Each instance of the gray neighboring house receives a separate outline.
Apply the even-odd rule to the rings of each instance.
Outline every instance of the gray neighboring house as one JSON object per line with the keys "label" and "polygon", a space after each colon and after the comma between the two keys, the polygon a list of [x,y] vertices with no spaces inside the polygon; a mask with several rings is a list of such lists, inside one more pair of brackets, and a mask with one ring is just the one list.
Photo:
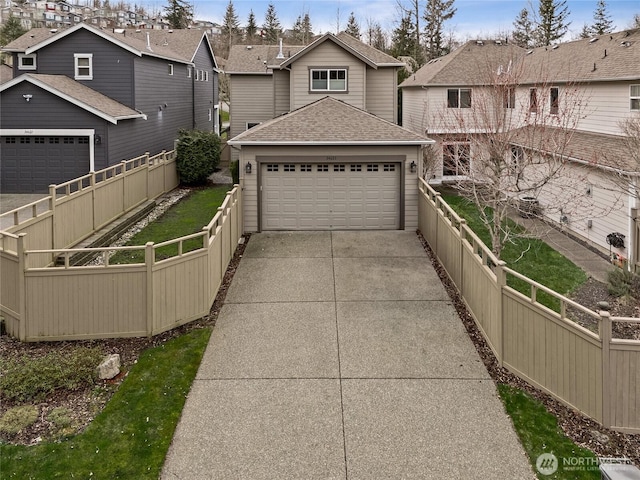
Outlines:
{"label": "gray neighboring house", "polygon": [[0,155],[1,159],[0,190],[6,193],[46,192],[49,184],[61,183],[148,152],[153,154],[172,149],[179,128],[218,131],[218,70],[213,51],[205,33],[198,30],[100,30],[84,23],[65,30],[34,29],[7,45],[3,51],[13,54],[13,79],[0,85]]}

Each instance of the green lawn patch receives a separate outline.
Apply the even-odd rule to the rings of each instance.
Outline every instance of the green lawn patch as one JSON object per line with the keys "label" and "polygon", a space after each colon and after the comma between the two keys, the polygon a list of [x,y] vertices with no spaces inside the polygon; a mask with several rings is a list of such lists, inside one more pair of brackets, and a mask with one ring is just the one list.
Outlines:
{"label": "green lawn patch", "polygon": [[[567,295],[588,280],[586,273],[572,262],[540,240],[531,238],[516,238],[511,242],[507,243],[504,248],[501,257],[508,267],[529,278],[563,295]],[[492,244],[488,231],[481,219],[476,205],[457,195],[443,194],[443,198],[452,208],[456,213],[466,220],[468,225],[490,249]],[[559,301],[543,292],[538,292],[537,298],[540,303],[559,312]],[[508,276],[507,285],[526,295],[530,295],[530,287],[523,281]],[[510,220],[507,220],[515,230],[523,229]]]}
{"label": "green lawn patch", "polygon": [[229,122],[229,120],[230,116],[228,111],[222,110],[220,112],[220,116],[221,122]]}
{"label": "green lawn patch", "polygon": [[[539,479],[574,480],[600,479],[600,474],[597,465],[597,459],[592,452],[576,445],[558,427],[556,417],[547,411],[542,403],[521,390],[505,384],[498,384],[498,391],[523,446],[530,459],[531,464]],[[541,474],[536,468],[536,463],[539,456],[546,453],[556,455],[558,468],[552,475]]]}
{"label": "green lawn patch", "polygon": [[159,475],[176,426],[211,333],[211,328],[197,329],[144,352],[105,408],[83,433],[58,443],[48,443],[32,446],[0,445],[0,470],[2,478],[31,479],[78,478],[112,479],[116,478],[157,479]]}
{"label": "green lawn patch", "polygon": [[[148,242],[160,243],[166,241],[199,232],[206,226],[213,217],[224,200],[231,187],[225,185],[193,191],[188,197],[182,200],[167,211],[161,218],[150,224],[129,240],[126,245],[134,245],[143,246]],[[122,251],[115,254],[110,260],[111,264],[145,263],[144,250],[134,251]],[[156,261],[169,258],[178,254],[178,244],[173,244],[156,249]],[[189,239],[183,243],[183,253],[195,250],[204,247],[202,238]]]}

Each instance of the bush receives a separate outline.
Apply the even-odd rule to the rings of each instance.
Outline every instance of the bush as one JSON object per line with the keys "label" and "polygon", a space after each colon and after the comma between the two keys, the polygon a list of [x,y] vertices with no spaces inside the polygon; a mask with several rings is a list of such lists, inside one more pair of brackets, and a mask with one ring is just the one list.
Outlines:
{"label": "bush", "polygon": [[206,183],[208,177],[214,172],[220,161],[221,143],[220,137],[216,134],[212,132],[206,132],[198,130],[180,130],[177,146],[176,166],[181,183],[187,185],[196,185]]}
{"label": "bush", "polygon": [[22,402],[38,402],[43,400],[50,394],[59,389],[75,390],[94,384],[97,378],[96,368],[100,362],[103,356],[100,350],[96,348],[79,347],[69,351],[52,352],[40,357],[32,358],[28,354],[14,359],[3,359],[0,364],[0,390],[2,397]]}
{"label": "bush", "polygon": [[230,172],[232,177],[232,181],[234,185],[239,183],[239,162],[237,159],[236,161],[232,161],[230,164]]}
{"label": "bush", "polygon": [[625,269],[617,268],[608,273],[608,290],[610,294],[616,297],[627,297],[640,299],[640,276],[634,274]]}
{"label": "bush", "polygon": [[0,433],[12,434],[16,434],[25,428],[30,426],[35,423],[38,418],[39,413],[37,407],[33,405],[27,405],[23,406],[18,406],[8,409],[0,419]]}

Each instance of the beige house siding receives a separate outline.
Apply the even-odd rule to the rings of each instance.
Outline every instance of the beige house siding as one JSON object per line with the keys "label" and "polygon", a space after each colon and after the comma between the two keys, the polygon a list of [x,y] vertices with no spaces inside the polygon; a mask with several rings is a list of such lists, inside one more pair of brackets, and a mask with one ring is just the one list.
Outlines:
{"label": "beige house siding", "polygon": [[403,100],[402,101],[402,126],[419,134],[424,134],[427,128],[428,102],[428,89],[404,88],[402,91]]}
{"label": "beige house siding", "polygon": [[290,105],[290,74],[288,70],[275,70],[273,73],[274,100],[275,104],[274,111],[276,117],[291,110]]}
{"label": "beige house siding", "polygon": [[[366,109],[365,88],[366,65],[360,60],[332,42],[326,41],[296,61],[291,66],[291,109],[294,110],[329,95],[333,96],[360,109]],[[318,92],[310,93],[309,68],[324,68],[348,68],[347,79],[348,92],[344,93],[328,92]]]}
{"label": "beige house siding", "polygon": [[380,68],[376,70],[367,66],[366,71],[366,110],[371,113],[377,116],[393,123],[397,123],[397,96],[391,92],[397,92],[397,78],[396,69],[392,68]]}
{"label": "beige house siding", "polygon": [[[256,156],[266,156],[273,157],[284,156],[297,158],[302,162],[307,157],[374,156],[380,158],[385,156],[394,157],[401,155],[406,157],[404,163],[404,215],[402,221],[405,230],[412,230],[417,227],[418,217],[418,188],[416,180],[417,173],[410,173],[410,165],[412,161],[418,163],[421,148],[417,146],[254,146],[243,146],[241,150],[240,167],[241,183],[243,187],[244,220],[245,232],[258,232],[259,224],[259,217],[258,180],[260,168],[256,161]],[[252,173],[246,174],[246,165],[249,161],[252,165]]]}
{"label": "beige house siding", "polygon": [[620,127],[620,122],[631,117],[632,113],[630,109],[630,84],[640,84],[640,79],[634,82],[612,82],[594,83],[587,87],[580,85],[586,105],[577,126],[578,129],[607,134],[622,134]]}

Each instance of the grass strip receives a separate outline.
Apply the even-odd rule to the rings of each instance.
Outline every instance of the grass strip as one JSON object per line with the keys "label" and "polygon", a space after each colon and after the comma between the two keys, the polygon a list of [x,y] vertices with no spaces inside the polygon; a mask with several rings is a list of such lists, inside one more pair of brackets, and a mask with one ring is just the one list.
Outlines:
{"label": "grass strip", "polygon": [[114,479],[119,478],[158,479],[165,457],[186,399],[211,333],[211,328],[194,330],[144,352],[105,408],[94,420],[84,432],[59,443],[47,443],[34,446],[0,445],[0,470],[2,478],[31,479],[78,478]]}
{"label": "grass strip", "polygon": [[[529,457],[533,469],[539,479],[574,480],[600,479],[599,469],[597,465],[597,457],[590,451],[574,444],[561,430],[558,426],[556,417],[547,411],[543,404],[518,388],[503,384],[498,384],[498,391],[526,453]],[[557,470],[551,474],[540,473],[536,465],[539,456],[546,453],[555,455],[557,462]]]}

